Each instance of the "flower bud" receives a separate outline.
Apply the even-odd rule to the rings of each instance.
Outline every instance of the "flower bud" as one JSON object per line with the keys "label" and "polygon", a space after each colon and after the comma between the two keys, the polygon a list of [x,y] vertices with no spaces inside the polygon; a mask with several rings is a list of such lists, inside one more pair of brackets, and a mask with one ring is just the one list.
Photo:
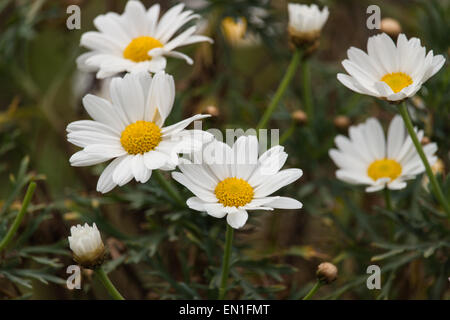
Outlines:
{"label": "flower bud", "polygon": [[327,262],[324,262],[319,265],[317,269],[316,275],[319,281],[325,284],[328,284],[336,280],[338,271],[337,267],[331,263]]}
{"label": "flower bud", "polygon": [[333,122],[334,122],[335,127],[341,130],[345,130],[350,126],[351,122],[349,118],[349,117],[343,115],[339,115],[335,117]]}
{"label": "flower bud", "polygon": [[402,29],[400,23],[396,20],[392,18],[384,18],[381,20],[380,27],[381,31],[386,33],[390,36],[394,38],[395,38],[401,33]]}
{"label": "flower bud", "polygon": [[234,45],[238,44],[245,36],[247,29],[247,22],[245,18],[241,17],[235,20],[234,18],[230,17],[225,17],[222,21],[222,30],[226,40],[231,44]]}
{"label": "flower bud", "polygon": [[[443,161],[439,158],[436,159],[436,160],[431,166],[432,171],[434,175],[441,174],[441,175],[445,175],[445,165]],[[422,185],[425,189],[425,190],[429,192],[428,183],[429,185],[429,179],[427,175],[424,175],[422,181]]]}
{"label": "flower bud", "polygon": [[437,158],[436,162],[431,166],[433,174],[444,174],[445,172],[445,165],[443,161],[439,158]]}
{"label": "flower bud", "polygon": [[74,259],[77,263],[86,268],[94,268],[102,264],[105,258],[106,253],[104,245],[102,241],[100,233],[95,223],[91,228],[87,223],[83,226],[79,225],[71,227],[71,236],[68,237],[70,248],[72,250]]}
{"label": "flower bud", "polygon": [[288,29],[290,45],[297,48],[304,49],[308,55],[318,47],[321,30],[328,18],[329,14],[328,8],[326,6],[321,12],[318,7],[318,6],[314,4],[309,6],[305,5],[289,3],[288,6],[289,22]]}
{"label": "flower bud", "polygon": [[429,144],[431,142],[429,138],[430,137],[424,136],[423,137],[421,141],[421,144],[424,145]]}
{"label": "flower bud", "polygon": [[304,111],[300,110],[295,110],[291,115],[292,118],[296,123],[301,124],[305,124],[307,121],[308,120],[307,115]]}
{"label": "flower bud", "polygon": [[206,107],[205,110],[206,113],[211,115],[212,116],[216,117],[219,116],[220,113],[218,108],[216,106],[210,105]]}

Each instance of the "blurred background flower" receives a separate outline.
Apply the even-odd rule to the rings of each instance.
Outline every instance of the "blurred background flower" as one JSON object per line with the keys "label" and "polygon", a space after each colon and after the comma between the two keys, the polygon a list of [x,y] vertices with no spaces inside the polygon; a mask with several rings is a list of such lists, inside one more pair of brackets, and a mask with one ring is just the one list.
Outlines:
{"label": "blurred background flower", "polygon": [[[80,74],[76,68],[76,58],[84,51],[80,46],[81,34],[94,30],[93,19],[107,12],[123,13],[127,0],[88,1],[84,0],[5,0],[0,2],[0,171],[3,182],[0,186],[0,239],[4,236],[18,212],[29,180],[37,180],[37,187],[25,217],[11,245],[0,253],[0,298],[108,298],[107,291],[86,271],[81,290],[70,291],[65,287],[66,267],[73,264],[67,241],[70,225],[96,222],[112,258],[103,265],[118,289],[131,299],[179,299],[216,298],[224,240],[224,223],[219,219],[208,219],[178,204],[152,179],[145,184],[131,183],[104,196],[96,192],[96,183],[105,165],[80,168],[71,167],[68,159],[77,149],[65,141],[65,129],[68,123],[88,117],[80,101],[87,92],[107,97],[108,80],[98,81],[93,74]],[[426,49],[445,56],[447,64],[422,87],[407,106],[414,111],[414,122],[439,148],[437,155],[449,169],[450,96],[449,83],[450,4],[448,0],[322,0],[300,2],[329,8],[330,14],[321,32],[320,44],[309,62],[314,117],[305,117],[304,89],[301,66],[267,127],[280,129],[280,135],[291,132],[283,145],[289,156],[286,167],[303,169],[305,173],[300,180],[280,190],[277,195],[300,199],[304,205],[301,210],[285,210],[271,214],[254,213],[242,229],[236,232],[230,278],[229,299],[299,299],[315,284],[316,266],[326,260],[339,268],[339,278],[316,293],[315,298],[376,299],[449,299],[450,244],[447,221],[432,195],[422,187],[422,178],[411,181],[404,190],[391,194],[396,211],[386,209],[382,195],[366,193],[335,178],[335,166],[327,154],[337,134],[348,134],[348,127],[376,116],[385,130],[396,111],[388,102],[357,94],[335,80],[349,47],[366,48],[367,38],[381,31],[366,29],[367,6],[380,5],[382,18],[394,18],[408,38],[419,37]],[[201,43],[179,49],[195,61],[192,66],[179,59],[170,59],[165,72],[174,76],[177,90],[173,111],[165,123],[172,124],[205,110],[218,115],[204,123],[203,129],[254,128],[266,109],[292,56],[288,43],[288,2],[276,0],[191,1],[185,6],[201,16],[205,29],[197,31],[214,39],[214,44]],[[246,34],[253,34],[259,41],[249,46],[231,46],[223,32],[222,21],[227,18],[246,20]],[[368,290],[366,268],[371,264],[380,265],[382,273],[382,290]],[[66,7],[75,3],[81,7],[81,30],[68,30]],[[142,0],[146,8],[159,2],[162,13],[180,1]],[[450,199],[450,182],[445,170],[440,176],[446,196]],[[178,184],[180,195],[186,200],[192,194]],[[264,14],[255,19],[254,9]],[[186,28],[201,22],[189,21]]]}

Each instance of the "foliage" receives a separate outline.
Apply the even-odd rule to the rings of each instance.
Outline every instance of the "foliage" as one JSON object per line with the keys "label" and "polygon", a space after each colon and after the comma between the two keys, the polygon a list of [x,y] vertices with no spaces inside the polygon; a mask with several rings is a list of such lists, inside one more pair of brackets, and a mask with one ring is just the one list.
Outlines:
{"label": "foliage", "polygon": [[[0,113],[0,172],[3,182],[0,187],[0,240],[4,236],[19,210],[25,187],[32,180],[38,183],[36,194],[18,233],[9,247],[0,254],[0,297],[9,298],[99,298],[107,296],[88,273],[84,273],[82,293],[65,290],[66,267],[72,263],[66,240],[71,224],[96,222],[111,256],[105,267],[125,297],[159,299],[213,299],[217,297],[225,233],[224,221],[188,209],[174,202],[153,178],[146,184],[131,183],[104,196],[95,192],[95,184],[103,166],[75,168],[69,166],[68,158],[74,151],[65,140],[65,127],[70,121],[87,117],[81,106],[81,96],[88,92],[99,92],[100,83],[91,76],[79,74],[75,68],[75,58],[81,51],[78,45],[81,33],[92,29],[92,17],[110,10],[121,11],[126,1],[80,1],[82,10],[82,30],[68,31],[65,26],[65,1],[2,1],[0,6],[0,102],[3,107]],[[382,11],[400,19],[406,34],[420,37],[425,45],[448,58],[450,1],[414,1],[414,5],[399,1],[320,1],[330,7],[331,17],[323,32],[320,49],[309,61],[314,115],[305,125],[291,120],[292,111],[305,110],[302,65],[272,118],[269,128],[280,128],[280,136],[287,132],[285,146],[289,156],[287,167],[300,167],[306,173],[297,183],[281,190],[279,195],[288,195],[302,201],[305,207],[297,212],[254,213],[245,228],[237,232],[233,249],[229,299],[299,299],[313,286],[315,267],[323,260],[330,260],[339,267],[339,280],[318,292],[317,297],[328,299],[348,298],[361,299],[449,299],[450,242],[449,223],[421,176],[400,192],[392,192],[394,210],[386,210],[382,193],[371,195],[336,180],[334,175],[335,167],[328,155],[337,134],[346,134],[346,129],[336,125],[335,117],[346,116],[354,125],[373,115],[386,124],[396,111],[392,105],[353,93],[335,80],[346,49],[351,46],[363,47],[369,33],[364,27],[368,2],[380,4]],[[285,34],[286,9],[284,1],[232,1],[210,0],[207,5],[197,10],[213,26],[206,31],[216,40],[214,45],[190,46],[183,50],[195,58],[194,67],[172,58],[167,69],[177,81],[177,95],[174,109],[168,121],[172,123],[214,105],[221,115],[204,122],[204,128],[251,128],[256,126],[278,85],[291,57]],[[410,102],[416,125],[425,129],[426,135],[439,145],[438,155],[449,168],[450,69],[446,65]],[[249,46],[231,46],[222,33],[220,22],[226,16],[247,17],[249,31],[259,35],[261,43]],[[380,265],[382,272],[382,289],[370,291],[366,286],[366,267],[372,264]],[[266,9],[268,14],[257,23],[251,18],[255,7]],[[446,195],[450,200],[450,176],[438,176]],[[177,185],[186,200],[191,194]],[[352,12],[359,12],[360,17],[352,20]],[[161,2],[164,10],[170,4]]]}

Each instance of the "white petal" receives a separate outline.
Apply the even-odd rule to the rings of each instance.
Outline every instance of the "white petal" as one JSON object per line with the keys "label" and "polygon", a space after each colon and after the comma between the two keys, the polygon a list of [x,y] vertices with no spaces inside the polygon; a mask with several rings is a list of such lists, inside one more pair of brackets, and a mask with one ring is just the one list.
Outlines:
{"label": "white petal", "polygon": [[278,197],[278,198],[269,203],[268,206],[275,208],[284,209],[301,209],[304,205],[299,201],[295,199],[286,197]]}
{"label": "white petal", "polygon": [[216,203],[217,199],[213,193],[205,188],[199,186],[189,179],[183,174],[179,172],[172,172],[172,175],[173,179],[183,185],[203,201],[208,202]]}
{"label": "white petal", "polygon": [[191,117],[174,124],[163,128],[162,129],[161,131],[163,136],[171,136],[176,134],[180,132],[184,129],[190,124],[195,121],[210,117],[212,115],[206,115],[198,114]]}
{"label": "white petal", "polygon": [[94,155],[100,156],[103,155],[103,156],[112,158],[113,157],[119,157],[127,154],[127,153],[123,148],[121,145],[113,146],[114,145],[98,144],[90,144],[84,148],[84,151],[89,154]]}
{"label": "white petal", "polygon": [[122,162],[125,156],[123,157],[117,158],[112,161],[103,171],[98,181],[97,186],[97,191],[102,193],[106,193],[112,190],[117,184],[113,181],[112,177],[115,170],[118,164]]}
{"label": "white petal", "polygon": [[160,5],[158,4],[154,4],[149,8],[147,12],[148,26],[148,34],[153,37],[155,36],[156,28],[158,20],[160,9]]}
{"label": "white petal", "polygon": [[102,155],[92,155],[88,154],[82,150],[81,150],[72,155],[70,159],[69,160],[71,165],[77,167],[94,165],[100,163],[101,163],[110,159],[110,157],[106,157]]}
{"label": "white petal", "polygon": [[234,162],[232,166],[232,175],[235,177],[241,178],[245,180],[249,180],[248,179],[256,168],[258,163],[258,141],[256,136],[240,136],[234,144],[232,149],[234,153]]}
{"label": "white petal", "polygon": [[183,173],[189,179],[196,182],[199,185],[209,190],[213,191],[219,182],[219,180],[209,171],[207,166],[189,163],[185,163],[181,162],[178,166]]}
{"label": "white petal", "polygon": [[192,197],[188,199],[186,203],[188,206],[190,208],[197,211],[205,211],[204,205],[207,204],[199,198],[197,197]]}
{"label": "white petal", "polygon": [[155,121],[155,111],[158,110],[159,115],[161,118],[160,123],[156,123],[161,127],[165,120],[170,113],[172,109],[175,95],[175,87],[173,77],[163,72],[158,72],[154,77],[152,82],[149,96],[146,105],[150,107],[146,112],[145,117],[147,121]]}
{"label": "white petal", "polygon": [[343,181],[347,183],[359,185],[360,184],[368,184],[370,185],[374,183],[372,179],[367,176],[367,173],[364,173],[347,170],[340,170],[336,171],[336,176],[338,179]]}
{"label": "white petal", "polygon": [[129,182],[133,177],[132,169],[132,161],[133,157],[129,155],[124,157],[122,161],[118,164],[113,173],[113,180],[117,185],[122,186]]}
{"label": "white petal", "polygon": [[170,162],[170,158],[165,154],[161,152],[154,150],[152,151],[146,152],[143,156],[143,160],[146,167],[146,168],[150,170],[159,169],[165,165],[169,162]]}
{"label": "white petal", "polygon": [[93,119],[106,125],[110,127],[118,133],[121,133],[124,129],[126,125],[122,118],[117,114],[110,102],[102,98],[95,96],[91,94],[87,94],[82,100],[84,107],[88,113]]}
{"label": "white petal", "polygon": [[132,168],[132,172],[136,181],[143,183],[147,182],[150,177],[149,172],[151,172],[151,170],[147,169],[145,165],[144,164],[144,159],[143,155],[139,154],[132,156],[131,166]]}
{"label": "white petal", "polygon": [[121,42],[126,43],[131,40],[129,36],[122,26],[119,21],[118,15],[114,13],[108,13],[105,15],[100,15],[95,18],[93,22],[96,28],[101,32],[106,34],[111,37],[117,38]]}
{"label": "white petal", "polygon": [[403,121],[401,117],[397,115],[391,121],[388,131],[387,154],[388,158],[396,159],[398,155],[405,140],[405,129]]}
{"label": "white petal", "polygon": [[224,208],[222,204],[218,203],[214,203],[216,204],[205,204],[204,207],[208,215],[210,215],[217,218],[223,218],[227,213]]}
{"label": "white petal", "polygon": [[227,216],[227,221],[230,226],[235,229],[238,229],[244,226],[248,218],[248,212],[242,209],[237,210],[239,211],[233,213],[229,213]]}
{"label": "white petal", "polygon": [[133,33],[135,37],[145,34],[148,30],[148,19],[146,13],[146,9],[140,1],[135,1],[131,0],[127,2],[124,13],[122,17],[127,20],[130,28],[133,28]]}
{"label": "white petal", "polygon": [[303,173],[301,169],[286,169],[279,172],[271,177],[267,181],[263,183],[254,190],[255,196],[257,198],[265,197],[271,194],[281,188],[295,181],[301,177]]}

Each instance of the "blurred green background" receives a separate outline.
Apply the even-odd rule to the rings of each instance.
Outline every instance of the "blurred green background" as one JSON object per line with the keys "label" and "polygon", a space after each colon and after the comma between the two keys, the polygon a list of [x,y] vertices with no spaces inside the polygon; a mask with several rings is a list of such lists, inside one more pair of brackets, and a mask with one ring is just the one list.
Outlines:
{"label": "blurred green background", "polygon": [[[248,224],[235,234],[229,298],[299,299],[313,286],[317,263],[330,260],[339,267],[339,278],[335,283],[320,290],[316,297],[333,299],[450,299],[450,225],[440,212],[434,198],[427,192],[421,177],[393,196],[398,211],[385,210],[382,194],[365,194],[363,188],[346,185],[334,179],[335,166],[327,154],[337,134],[346,134],[348,126],[374,115],[386,126],[395,113],[395,106],[354,93],[338,83],[336,73],[344,71],[340,64],[350,46],[365,49],[368,37],[380,31],[366,29],[367,7],[373,4],[380,5],[382,17],[396,18],[407,37],[418,36],[427,49],[446,56],[446,66],[432,78],[410,103],[416,125],[424,128],[428,138],[438,143],[438,154],[445,168],[449,167],[450,98],[448,58],[450,51],[450,0],[401,1],[325,0],[315,2],[330,8],[330,17],[323,30],[319,49],[306,64],[302,63],[288,91],[273,116],[269,128],[280,128],[289,157],[286,167],[300,167],[305,173],[300,180],[279,192],[303,201],[303,210],[252,214]],[[86,93],[107,94],[103,83],[76,70],[75,58],[84,50],[78,45],[82,33],[94,29],[92,21],[97,15],[112,11],[122,13],[126,0],[85,1],[3,0],[0,4],[0,176],[0,236],[4,235],[19,208],[27,183],[33,178],[38,186],[27,216],[12,246],[0,254],[0,298],[82,299],[107,298],[106,292],[87,270],[83,274],[82,290],[69,291],[65,286],[66,267],[72,263],[66,240],[71,224],[97,222],[111,256],[107,264],[113,281],[126,298],[139,299],[216,298],[225,230],[225,221],[177,207],[152,178],[145,186],[133,182],[104,196],[94,190],[103,165],[81,168],[70,167],[68,159],[77,149],[66,141],[65,128],[69,122],[89,118],[80,102]],[[256,126],[283,76],[291,56],[287,40],[287,1],[241,1],[190,1],[185,4],[202,14],[201,29],[216,42],[189,46],[182,50],[195,59],[193,67],[180,60],[169,59],[167,71],[175,77],[177,96],[168,124],[199,112],[209,112],[215,116],[204,122],[204,128],[251,128]],[[226,17],[246,17],[245,40],[226,38],[221,21]],[[382,290],[368,290],[366,268],[373,263],[382,268]],[[81,30],[68,30],[66,9],[71,3],[81,7]],[[305,119],[304,96],[311,89],[315,116]],[[444,170],[439,176],[448,198],[450,189]],[[176,2],[158,1],[164,11]],[[311,88],[305,87],[303,77],[311,77]],[[156,1],[142,1],[147,8]],[[190,192],[182,190],[186,199]]]}

